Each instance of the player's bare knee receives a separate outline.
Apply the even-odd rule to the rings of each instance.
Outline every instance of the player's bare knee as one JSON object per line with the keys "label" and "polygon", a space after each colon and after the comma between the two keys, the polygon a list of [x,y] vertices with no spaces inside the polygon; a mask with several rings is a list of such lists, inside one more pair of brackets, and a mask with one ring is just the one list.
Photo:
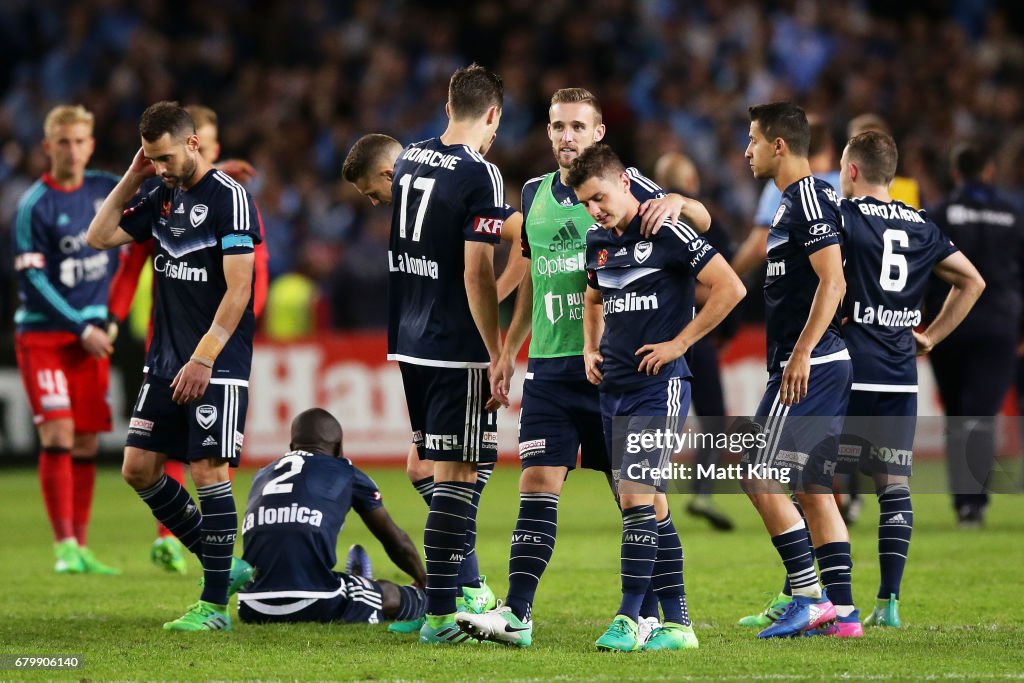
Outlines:
{"label": "player's bare knee", "polygon": [[476,483],[476,463],[464,462],[457,462],[439,461],[434,463],[434,475],[435,483],[449,482],[454,481],[468,483]]}
{"label": "player's bare knee", "polygon": [[45,449],[53,449],[72,450],[75,441],[74,422],[70,419],[59,419],[55,420],[50,420],[39,424],[37,429],[40,441],[41,447]]}
{"label": "player's bare knee", "polygon": [[71,451],[73,457],[81,459],[91,458],[95,458],[98,452],[99,441],[97,433],[76,433],[74,437],[73,445]]}
{"label": "player's bare knee", "polygon": [[196,487],[202,487],[220,483],[229,480],[230,476],[228,461],[221,458],[207,458],[189,462],[191,477]]}
{"label": "player's bare knee", "polygon": [[407,475],[410,481],[415,482],[433,476],[434,472],[434,462],[429,460],[420,459],[417,447],[413,444],[407,457],[406,470]]}
{"label": "player's bare knee", "polygon": [[401,602],[401,594],[397,585],[388,581],[378,580],[377,582],[380,587],[382,602],[382,611],[385,619],[392,619],[397,616]]}
{"label": "player's bare knee", "polygon": [[162,462],[158,461],[154,455],[136,448],[126,447],[121,471],[123,479],[135,490],[143,490],[155,484],[159,479],[163,472]]}
{"label": "player's bare knee", "polygon": [[560,494],[568,471],[566,467],[538,466],[524,469],[521,474],[519,484],[519,493],[545,493]]}

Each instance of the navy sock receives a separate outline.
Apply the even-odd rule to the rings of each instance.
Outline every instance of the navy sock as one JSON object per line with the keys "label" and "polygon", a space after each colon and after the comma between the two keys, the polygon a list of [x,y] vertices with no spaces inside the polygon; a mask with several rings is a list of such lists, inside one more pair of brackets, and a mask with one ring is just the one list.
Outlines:
{"label": "navy sock", "polygon": [[821,579],[830,601],[837,606],[853,606],[851,578],[852,564],[850,542],[833,542],[817,547],[815,551],[821,575]]}
{"label": "navy sock", "polygon": [[158,482],[149,488],[137,492],[141,499],[150,507],[154,517],[166,527],[185,547],[198,556],[202,554],[202,541],[200,532],[204,517],[188,492],[179,482],[164,474]]}
{"label": "navy sock", "polygon": [[227,605],[231,566],[238,525],[236,507],[232,492],[232,484],[230,480],[202,487],[196,487],[202,512],[202,526],[203,548],[202,561],[204,577],[204,584],[200,600],[220,605]]}
{"label": "navy sock", "polygon": [[428,507],[430,506],[431,498],[434,488],[434,479],[432,475],[413,482],[411,483],[424,500]]}
{"label": "navy sock", "polygon": [[459,568],[464,558],[467,517],[472,510],[473,484],[466,482],[449,481],[435,484],[434,492],[424,531],[424,549],[426,560],[427,582],[427,613],[434,615],[446,615],[455,612],[455,601],[459,591]]}
{"label": "navy sock", "polygon": [[476,541],[476,518],[482,493],[494,469],[494,463],[478,466],[476,483],[474,485],[471,512],[467,518],[466,539],[464,555],[464,559],[459,569],[459,585],[478,589],[481,585],[481,580],[475,547]]}
{"label": "navy sock", "polygon": [[658,549],[658,530],[654,505],[641,505],[622,510],[623,526],[620,566],[622,593],[622,601],[617,614],[624,615],[635,621],[639,619],[639,611],[645,595],[648,590]]}
{"label": "navy sock", "polygon": [[520,493],[519,515],[512,536],[509,564],[509,587],[506,603],[519,620],[531,619],[532,606],[539,581],[552,556],[556,538],[559,495],[552,493]]}
{"label": "navy sock", "polygon": [[691,624],[687,608],[683,575],[683,567],[684,557],[680,541],[670,515],[657,524],[658,532],[658,548],[652,576],[652,588],[656,591],[664,616],[665,621],[687,626]]}
{"label": "navy sock", "polygon": [[903,484],[888,486],[877,494],[880,511],[878,531],[878,548],[881,577],[877,598],[886,600],[892,595],[899,598],[902,579],[910,544],[914,518],[909,488]]}
{"label": "navy sock", "polygon": [[418,619],[424,615],[426,607],[426,596],[423,590],[414,586],[398,586],[400,594],[400,602],[398,610],[395,617],[395,621],[407,621]]}
{"label": "navy sock", "polygon": [[818,581],[814,566],[814,555],[809,546],[809,536],[805,525],[801,528],[775,536],[771,539],[783,562],[788,576],[787,581],[792,589],[800,589],[816,585]]}
{"label": "navy sock", "polygon": [[[805,531],[806,529],[806,519],[802,507],[794,495],[790,495],[791,498],[805,525]],[[792,596],[792,590],[790,585],[789,576],[787,575],[782,589],[782,593],[788,596]],[[806,550],[811,553],[812,561],[813,563],[813,548],[810,537],[809,533],[805,533],[806,539]]]}
{"label": "navy sock", "polygon": [[[659,610],[659,601],[658,596],[653,587],[653,575],[652,577],[652,583],[645,595],[639,611],[639,617],[643,619],[652,617],[660,620],[661,614]],[[657,572],[657,566],[655,566],[655,572]]]}

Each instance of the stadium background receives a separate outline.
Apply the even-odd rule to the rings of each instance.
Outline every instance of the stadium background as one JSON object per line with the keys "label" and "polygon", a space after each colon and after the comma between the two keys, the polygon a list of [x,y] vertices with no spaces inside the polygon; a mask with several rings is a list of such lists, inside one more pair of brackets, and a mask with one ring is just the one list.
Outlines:
{"label": "stadium background", "polygon": [[[960,0],[921,2],[724,2],[511,0],[470,3],[357,1],[175,3],[92,0],[73,2],[11,0],[0,5],[0,334],[0,452],[4,460],[33,454],[35,437],[13,357],[13,308],[17,306],[9,239],[17,197],[47,167],[40,143],[44,114],[57,102],[80,102],[96,114],[94,167],[121,173],[138,145],[137,118],[147,104],[164,98],[209,105],[219,116],[222,158],[248,158],[260,173],[249,186],[262,210],[270,253],[271,294],[254,365],[246,452],[249,462],[278,455],[286,443],[288,416],[314,403],[331,409],[345,423],[350,454],[403,459],[408,427],[396,368],[383,361],[388,210],[375,210],[338,176],[350,144],[364,132],[383,131],[409,143],[442,131],[448,77],[455,68],[474,60],[494,68],[506,81],[502,128],[489,158],[502,169],[513,202],[523,181],[554,166],[544,130],[548,98],[557,87],[580,84],[602,100],[610,144],[649,175],[658,155],[674,149],[692,155],[702,176],[701,198],[735,243],[745,236],[761,188],[743,160],[749,103],[790,98],[827,119],[839,150],[850,117],[872,111],[889,120],[901,149],[901,173],[918,179],[925,208],[937,202],[949,188],[946,156],[956,140],[977,139],[995,152],[1001,190],[1024,204],[1024,45],[1021,16],[1010,1]],[[724,375],[730,413],[750,412],[763,386],[763,336],[759,331],[759,296],[755,288],[740,314],[744,329],[729,349]],[[146,308],[142,300],[116,352],[112,399],[122,427],[138,385]],[[506,410],[500,430],[505,451],[513,450],[516,415]],[[922,414],[940,414],[933,390],[923,389]],[[105,457],[117,460],[122,434],[104,439]]]}

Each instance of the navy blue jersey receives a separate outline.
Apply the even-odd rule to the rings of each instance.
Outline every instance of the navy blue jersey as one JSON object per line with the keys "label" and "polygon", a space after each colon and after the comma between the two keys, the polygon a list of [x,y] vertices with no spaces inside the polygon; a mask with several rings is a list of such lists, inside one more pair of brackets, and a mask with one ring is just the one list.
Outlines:
{"label": "navy blue jersey", "polygon": [[877,391],[917,391],[916,347],[911,330],[922,323],[921,303],[930,274],[935,265],[956,251],[952,243],[926,215],[896,200],[886,203],[872,197],[862,197],[841,203],[844,220],[845,271],[847,286],[843,307],[843,317],[848,319],[842,333],[852,356],[854,389]]}
{"label": "navy blue jersey", "polygon": [[[934,208],[929,214],[937,225],[958,247],[977,269],[985,281],[986,287],[962,323],[952,332],[950,336],[992,335],[1017,337],[1024,323],[1024,224],[1019,211],[993,187],[978,183],[970,183],[957,188],[947,201]],[[949,291],[950,286],[934,277],[929,285],[926,305],[929,320],[936,315]]]}
{"label": "navy blue jersey", "polygon": [[346,459],[303,451],[292,451],[258,471],[253,480],[242,525],[244,559],[256,568],[254,583],[246,587],[246,593],[285,592],[280,597],[291,597],[287,591],[333,591],[339,587],[334,572],[337,540],[350,508],[362,515],[382,506],[381,495],[375,483]]}
{"label": "navy blue jersey", "polygon": [[[543,238],[538,240],[545,250],[536,256],[537,263],[532,266],[535,290],[548,291],[544,283],[537,279],[547,274],[556,275],[567,270],[578,271],[580,293],[585,290],[585,273],[582,267],[585,257],[585,236],[586,224],[578,225],[569,217],[564,224],[551,231],[557,235],[546,244]],[[530,357],[528,363],[529,378],[587,382],[581,348],[580,355],[557,357]],[[528,228],[529,213],[534,204],[538,190],[546,176],[539,176],[526,182],[523,187],[521,205],[524,218],[521,235],[521,248],[523,256],[533,259]],[[625,170],[630,179],[630,192],[641,204],[649,200],[664,197],[665,193],[658,185],[646,177],[636,168],[630,167]],[[552,199],[564,207],[579,206],[579,201],[574,190],[561,182],[560,173],[554,172],[551,184]]]}
{"label": "navy blue jersey", "polygon": [[504,188],[500,172],[477,152],[464,145],[446,145],[436,138],[408,146],[396,162],[392,190],[394,199],[389,251],[389,315],[388,358],[415,364],[442,367],[482,368],[488,365],[489,357],[471,314],[465,287],[465,241],[476,241],[498,244],[505,214]]}
{"label": "navy blue jersey", "polygon": [[19,202],[14,232],[15,269],[18,277],[20,306],[14,316],[18,331],[68,331],[80,336],[87,324],[103,325],[106,319],[109,284],[117,265],[116,255],[90,248],[85,241],[88,226],[106,197],[118,182],[117,177],[103,172],[86,171],[82,185],[72,190],[61,189],[48,175],[34,183],[22,196]]}
{"label": "navy blue jersey", "polygon": [[[161,183],[124,212],[120,225],[138,242],[154,238],[153,265],[156,290],[153,317],[153,336],[148,355],[146,371],[157,377],[171,379],[188,362],[200,340],[208,331],[227,288],[223,266],[224,255],[251,253],[261,240],[260,219],[255,203],[244,188],[221,171],[212,169],[190,189],[170,188]],[[250,370],[255,323],[252,297],[234,332],[215,362],[211,381],[247,384]]]}
{"label": "navy blue jersey", "polygon": [[[819,280],[808,258],[819,250],[832,245],[841,245],[841,229],[843,222],[838,196],[830,184],[808,175],[785,189],[771,225],[767,242],[767,271],[764,289],[766,312],[767,366],[770,373],[777,372],[787,361],[808,319]],[[838,310],[811,354],[811,358],[830,358],[835,354],[848,357],[839,327],[840,322]]]}
{"label": "navy blue jersey", "polygon": [[603,358],[601,391],[630,391],[645,385],[663,382],[672,377],[690,377],[691,373],[683,356],[661,368],[658,375],[648,376],[637,371],[642,358],[635,353],[642,346],[671,340],[694,318],[695,277],[718,252],[683,221],[664,226],[655,236],[644,238],[640,232],[640,218],[638,214],[620,237],[614,230],[595,225],[587,232],[586,261],[588,286],[600,290],[603,302],[605,329],[599,346]]}

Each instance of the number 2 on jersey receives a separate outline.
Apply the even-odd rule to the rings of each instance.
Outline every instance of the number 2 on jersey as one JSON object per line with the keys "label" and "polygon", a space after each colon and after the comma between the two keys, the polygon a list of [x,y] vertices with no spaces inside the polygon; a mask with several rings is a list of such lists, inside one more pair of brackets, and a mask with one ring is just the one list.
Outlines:
{"label": "number 2 on jersey", "polygon": [[406,173],[398,181],[402,189],[401,198],[399,233],[401,238],[406,238],[407,234],[406,228],[407,222],[409,187],[411,182],[413,188],[422,192],[414,222],[411,240],[417,243],[420,239],[422,226],[431,193],[435,183],[435,179],[419,177],[412,181],[412,177]]}
{"label": "number 2 on jersey", "polygon": [[278,470],[287,465],[288,470],[279,475],[266,484],[262,491],[262,495],[266,495],[290,493],[293,488],[293,484],[284,482],[300,473],[304,464],[304,457],[299,455],[288,455],[280,460],[274,469]]}

